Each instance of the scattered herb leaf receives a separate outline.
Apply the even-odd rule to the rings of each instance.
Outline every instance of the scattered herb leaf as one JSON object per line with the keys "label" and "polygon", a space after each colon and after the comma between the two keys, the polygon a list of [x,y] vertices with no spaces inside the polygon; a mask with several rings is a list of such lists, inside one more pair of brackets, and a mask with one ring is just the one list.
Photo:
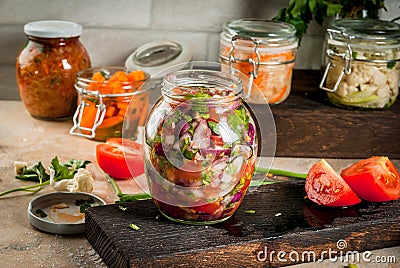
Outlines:
{"label": "scattered herb leaf", "polygon": [[47,217],[47,215],[43,210],[39,209],[37,209],[34,215],[38,217],[43,218]]}
{"label": "scattered herb leaf", "polygon": [[80,212],[83,213],[84,213],[86,209],[90,207],[96,206],[99,204],[96,204],[94,199],[92,197],[88,197],[90,198],[86,200],[84,199],[80,199],[75,201],[76,206],[80,206]]}
{"label": "scattered herb leaf", "polygon": [[119,205],[118,208],[122,211],[127,211],[128,208],[122,205]]}
{"label": "scattered herb leaf", "polygon": [[130,226],[129,227],[134,230],[136,231],[141,230],[139,229],[141,228],[136,225],[132,223],[128,225]]}
{"label": "scattered herb leaf", "polygon": [[387,68],[389,69],[393,69],[395,67],[396,63],[395,61],[391,61],[387,63]]}
{"label": "scattered herb leaf", "polygon": [[248,214],[254,214],[257,212],[254,210],[245,210],[245,213]]}

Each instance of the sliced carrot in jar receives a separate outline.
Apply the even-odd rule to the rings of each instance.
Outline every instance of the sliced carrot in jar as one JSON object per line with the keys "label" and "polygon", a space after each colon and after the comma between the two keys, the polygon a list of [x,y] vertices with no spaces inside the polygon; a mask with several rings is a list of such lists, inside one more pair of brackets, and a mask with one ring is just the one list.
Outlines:
{"label": "sliced carrot in jar", "polygon": [[124,118],[123,116],[118,115],[116,116],[104,119],[102,123],[98,128],[100,129],[103,128],[107,128],[112,127],[118,124],[123,122]]}
{"label": "sliced carrot in jar", "polygon": [[[86,102],[88,105],[84,107],[80,124],[81,127],[90,128],[91,128],[95,125],[94,124],[96,117],[97,109],[96,105],[92,102]],[[82,131],[82,133],[87,134],[89,134],[89,131]]]}
{"label": "sliced carrot in jar", "polygon": [[268,100],[269,103],[274,103],[279,101],[285,94],[287,87],[285,84],[280,91],[279,94],[275,96],[275,97]]}
{"label": "sliced carrot in jar", "polygon": [[119,111],[116,107],[112,106],[107,106],[106,110],[105,117],[106,118],[112,117],[117,115]]}

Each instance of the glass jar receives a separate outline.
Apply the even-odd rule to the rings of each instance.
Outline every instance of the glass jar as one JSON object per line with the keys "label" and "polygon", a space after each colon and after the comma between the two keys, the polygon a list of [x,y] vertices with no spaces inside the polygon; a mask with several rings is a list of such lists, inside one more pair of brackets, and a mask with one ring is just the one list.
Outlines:
{"label": "glass jar", "polygon": [[[143,83],[151,77],[142,70],[138,70],[121,67],[110,67],[98,67],[85,69],[78,72],[75,87],[79,95],[78,106],[74,115],[73,120],[74,124],[70,131],[70,134],[81,136],[99,141],[104,141],[111,137],[122,137],[122,132],[125,131],[131,133],[131,138],[138,138],[138,128],[144,126],[149,104],[148,98],[149,88],[142,87]],[[124,124],[125,115],[129,115],[129,123]]]}
{"label": "glass jar", "polygon": [[28,111],[34,118],[48,120],[63,120],[71,118],[77,106],[77,93],[74,87],[76,73],[81,70],[91,66],[90,58],[86,50],[79,40],[82,30],[82,26],[76,23],[65,21],[36,21],[25,24],[24,31],[28,39],[26,44],[19,53],[16,60],[16,75],[19,88],[20,97]]}
{"label": "glass jar", "polygon": [[392,22],[368,19],[341,19],[332,22],[327,30],[326,45],[326,58],[327,65],[322,79],[320,84],[320,88],[327,91],[328,98],[331,103],[340,107],[347,108],[376,109],[390,107],[395,101],[398,95],[399,88],[400,52],[400,25]]}
{"label": "glass jar", "polygon": [[258,142],[255,123],[249,111],[242,101],[243,89],[240,78],[220,71],[196,69],[175,71],[164,76],[162,84],[162,96],[153,107],[149,115],[145,128],[145,168],[150,192],[156,205],[162,214],[173,221],[192,224],[212,224],[226,220],[237,210],[247,191],[254,171]]}
{"label": "glass jar", "polygon": [[249,97],[246,102],[258,104],[266,103],[265,98],[269,104],[277,104],[283,102],[288,96],[291,90],[292,74],[295,63],[298,44],[298,41],[295,35],[296,29],[292,25],[282,22],[257,19],[240,19],[226,22],[223,27],[223,31],[220,36],[220,62],[226,66],[224,70],[228,72],[230,68],[234,68],[248,76],[249,80],[248,86],[244,85]]}

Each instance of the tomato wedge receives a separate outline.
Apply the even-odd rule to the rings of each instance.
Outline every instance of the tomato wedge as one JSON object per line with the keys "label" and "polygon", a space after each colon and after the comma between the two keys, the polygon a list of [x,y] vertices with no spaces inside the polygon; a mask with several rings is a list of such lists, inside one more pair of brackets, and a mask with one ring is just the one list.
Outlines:
{"label": "tomato wedge", "polygon": [[330,165],[323,159],[317,163],[313,165],[308,174],[306,179],[305,188],[308,198],[312,201],[316,203],[321,205],[332,206],[336,207],[339,206],[349,206],[362,202],[358,197],[353,191],[350,187]]}
{"label": "tomato wedge", "polygon": [[355,163],[342,171],[341,174],[342,178],[346,181],[356,194],[362,199],[373,202],[383,202],[392,200],[396,200],[400,198],[400,177],[399,172],[388,157],[380,156],[375,156],[361,160]]}
{"label": "tomato wedge", "polygon": [[96,156],[98,164],[103,171],[112,177],[116,179],[128,179],[140,175],[144,173],[144,169],[143,146],[136,142],[128,139],[118,138],[108,138],[105,143],[99,144],[96,147]]}

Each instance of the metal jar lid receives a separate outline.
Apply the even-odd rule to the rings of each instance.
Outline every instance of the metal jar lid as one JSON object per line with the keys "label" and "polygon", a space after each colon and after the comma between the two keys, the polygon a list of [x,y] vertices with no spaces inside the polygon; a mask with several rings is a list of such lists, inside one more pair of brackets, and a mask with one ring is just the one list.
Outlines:
{"label": "metal jar lid", "polygon": [[192,53],[189,47],[177,42],[171,41],[156,41],[154,42],[148,43],[142,46],[137,49],[126,59],[125,66],[129,68],[138,68],[148,72],[151,76],[161,71],[166,68],[180,63],[189,62],[192,56]]}
{"label": "metal jar lid", "polygon": [[74,22],[59,20],[45,20],[39,21],[30,22],[24,25],[24,31],[26,35],[33,36],[43,38],[68,38],[80,36],[82,33],[82,26]]}

